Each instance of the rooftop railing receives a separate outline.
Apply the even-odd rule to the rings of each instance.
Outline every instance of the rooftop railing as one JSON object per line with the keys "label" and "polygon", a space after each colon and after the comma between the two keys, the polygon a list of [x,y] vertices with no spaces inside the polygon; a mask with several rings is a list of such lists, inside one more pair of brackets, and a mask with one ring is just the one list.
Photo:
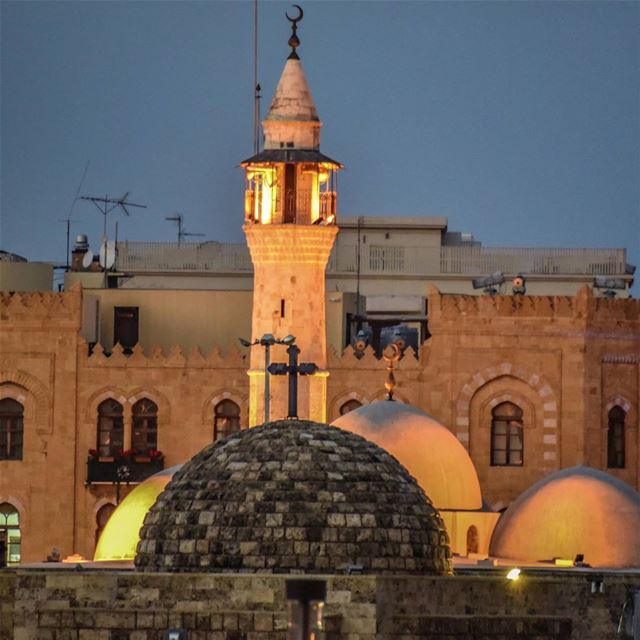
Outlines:
{"label": "rooftop railing", "polygon": [[[461,246],[424,247],[362,244],[360,250],[360,272],[363,276],[378,275],[436,276],[442,274],[481,275],[495,272],[558,275],[620,275],[625,273],[626,253],[624,249],[539,248]],[[131,273],[160,272],[225,273],[251,273],[253,269],[247,245],[210,242],[201,243],[139,242],[118,242],[117,270]],[[358,267],[357,246],[338,243],[334,246],[326,272],[338,275],[356,274]]]}

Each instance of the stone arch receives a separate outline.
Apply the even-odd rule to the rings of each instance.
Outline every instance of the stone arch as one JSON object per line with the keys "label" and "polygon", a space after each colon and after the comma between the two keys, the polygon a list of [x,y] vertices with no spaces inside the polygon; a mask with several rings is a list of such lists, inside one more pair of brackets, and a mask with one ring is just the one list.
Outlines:
{"label": "stone arch", "polygon": [[13,506],[18,512],[19,516],[20,528],[23,535],[29,528],[28,523],[28,513],[23,501],[14,494],[6,494],[0,493],[0,504],[7,503]]}
{"label": "stone arch", "polygon": [[337,419],[340,415],[339,410],[342,405],[350,400],[355,400],[359,402],[364,406],[370,403],[369,399],[364,395],[357,391],[351,391],[349,392],[343,393],[335,397],[330,406],[330,421]]}
{"label": "stone arch", "polygon": [[124,408],[127,404],[127,395],[125,391],[117,387],[105,387],[93,393],[88,399],[86,405],[85,421],[92,424],[94,423],[98,414],[98,407],[103,401],[111,398],[119,402]]}
{"label": "stone arch", "polygon": [[610,398],[604,408],[604,414],[607,415],[611,409],[615,406],[620,406],[624,410],[625,414],[629,414],[632,407],[631,402],[624,396],[620,394],[616,394]]}
{"label": "stone arch", "polygon": [[542,410],[542,425],[548,435],[557,435],[559,410],[558,401],[551,385],[540,372],[533,371],[522,365],[515,365],[509,362],[504,362],[497,365],[485,368],[467,379],[459,391],[453,411],[456,436],[468,450],[469,446],[469,431],[471,402],[477,391],[487,383],[502,377],[511,377],[519,380],[534,390],[538,397]]}
{"label": "stone arch", "polygon": [[4,369],[0,372],[0,397],[11,397],[25,406],[25,419],[35,425],[36,433],[43,435],[51,434],[53,430],[53,413],[51,406],[50,394],[48,388],[37,378],[20,370],[11,371]]}
{"label": "stone arch", "polygon": [[226,390],[218,389],[209,395],[202,408],[202,422],[203,426],[209,426],[213,425],[215,408],[222,400],[230,400],[236,403],[240,408],[240,421],[242,429],[248,422],[249,409],[248,402],[248,397]]}
{"label": "stone arch", "polygon": [[158,420],[161,420],[163,424],[169,424],[171,420],[171,407],[169,402],[163,394],[155,389],[151,390],[145,387],[140,387],[129,393],[126,401],[130,410],[133,405],[140,400],[145,398],[153,401],[158,406]]}
{"label": "stone arch", "polygon": [[[544,408],[545,398],[541,397],[537,389],[529,385],[527,380],[509,375],[499,375],[487,381],[476,389],[469,403],[468,437],[464,441],[474,464],[485,496],[490,503],[502,498],[508,503],[547,473],[557,468],[559,463],[559,443],[555,426],[551,429],[545,427]],[[518,406],[522,412],[523,436],[523,457],[522,464],[504,464],[494,463],[491,455],[493,408],[504,402],[510,402]]]}

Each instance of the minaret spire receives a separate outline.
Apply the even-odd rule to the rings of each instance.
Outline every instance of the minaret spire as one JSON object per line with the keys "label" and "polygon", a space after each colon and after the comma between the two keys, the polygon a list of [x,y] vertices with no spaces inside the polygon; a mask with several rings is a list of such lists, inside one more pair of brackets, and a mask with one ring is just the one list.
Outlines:
{"label": "minaret spire", "polygon": [[299,14],[296,18],[291,18],[286,11],[285,14],[287,18],[291,23],[292,34],[288,41],[288,43],[291,48],[291,52],[287,59],[299,60],[299,57],[295,49],[300,45],[300,41],[297,35],[297,23],[302,20],[304,13],[301,7],[296,4],[291,5],[298,10]]}

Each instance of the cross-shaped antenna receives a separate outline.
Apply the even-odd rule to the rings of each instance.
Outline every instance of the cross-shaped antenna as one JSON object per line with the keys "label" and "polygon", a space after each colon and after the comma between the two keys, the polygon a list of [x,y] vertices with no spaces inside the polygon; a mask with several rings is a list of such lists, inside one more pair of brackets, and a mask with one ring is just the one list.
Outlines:
{"label": "cross-shaped antenna", "polygon": [[[107,218],[109,213],[119,206],[126,215],[130,217],[127,207],[146,208],[146,205],[138,204],[126,201],[130,192],[126,192],[121,198],[109,198],[106,194],[105,197],[83,196],[80,199],[92,202],[103,216],[104,220],[103,229],[103,249],[106,258],[107,250]],[[107,288],[107,268],[105,259],[104,274],[104,287]]]}

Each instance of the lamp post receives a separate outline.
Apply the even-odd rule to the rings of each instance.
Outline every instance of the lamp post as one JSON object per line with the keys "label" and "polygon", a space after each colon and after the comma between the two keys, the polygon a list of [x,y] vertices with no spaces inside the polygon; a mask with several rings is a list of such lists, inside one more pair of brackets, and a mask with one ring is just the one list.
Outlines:
{"label": "lamp post", "polygon": [[125,482],[128,484],[131,473],[129,467],[125,464],[118,464],[116,471],[116,505],[119,505],[120,501],[120,486],[121,482]]}
{"label": "lamp post", "polygon": [[264,401],[264,423],[269,422],[270,416],[270,373],[269,369],[270,363],[270,347],[276,344],[292,345],[295,341],[295,336],[289,335],[282,339],[276,339],[273,334],[266,333],[260,339],[256,338],[252,342],[242,338],[239,338],[240,343],[246,347],[258,345],[265,347],[265,366]]}

